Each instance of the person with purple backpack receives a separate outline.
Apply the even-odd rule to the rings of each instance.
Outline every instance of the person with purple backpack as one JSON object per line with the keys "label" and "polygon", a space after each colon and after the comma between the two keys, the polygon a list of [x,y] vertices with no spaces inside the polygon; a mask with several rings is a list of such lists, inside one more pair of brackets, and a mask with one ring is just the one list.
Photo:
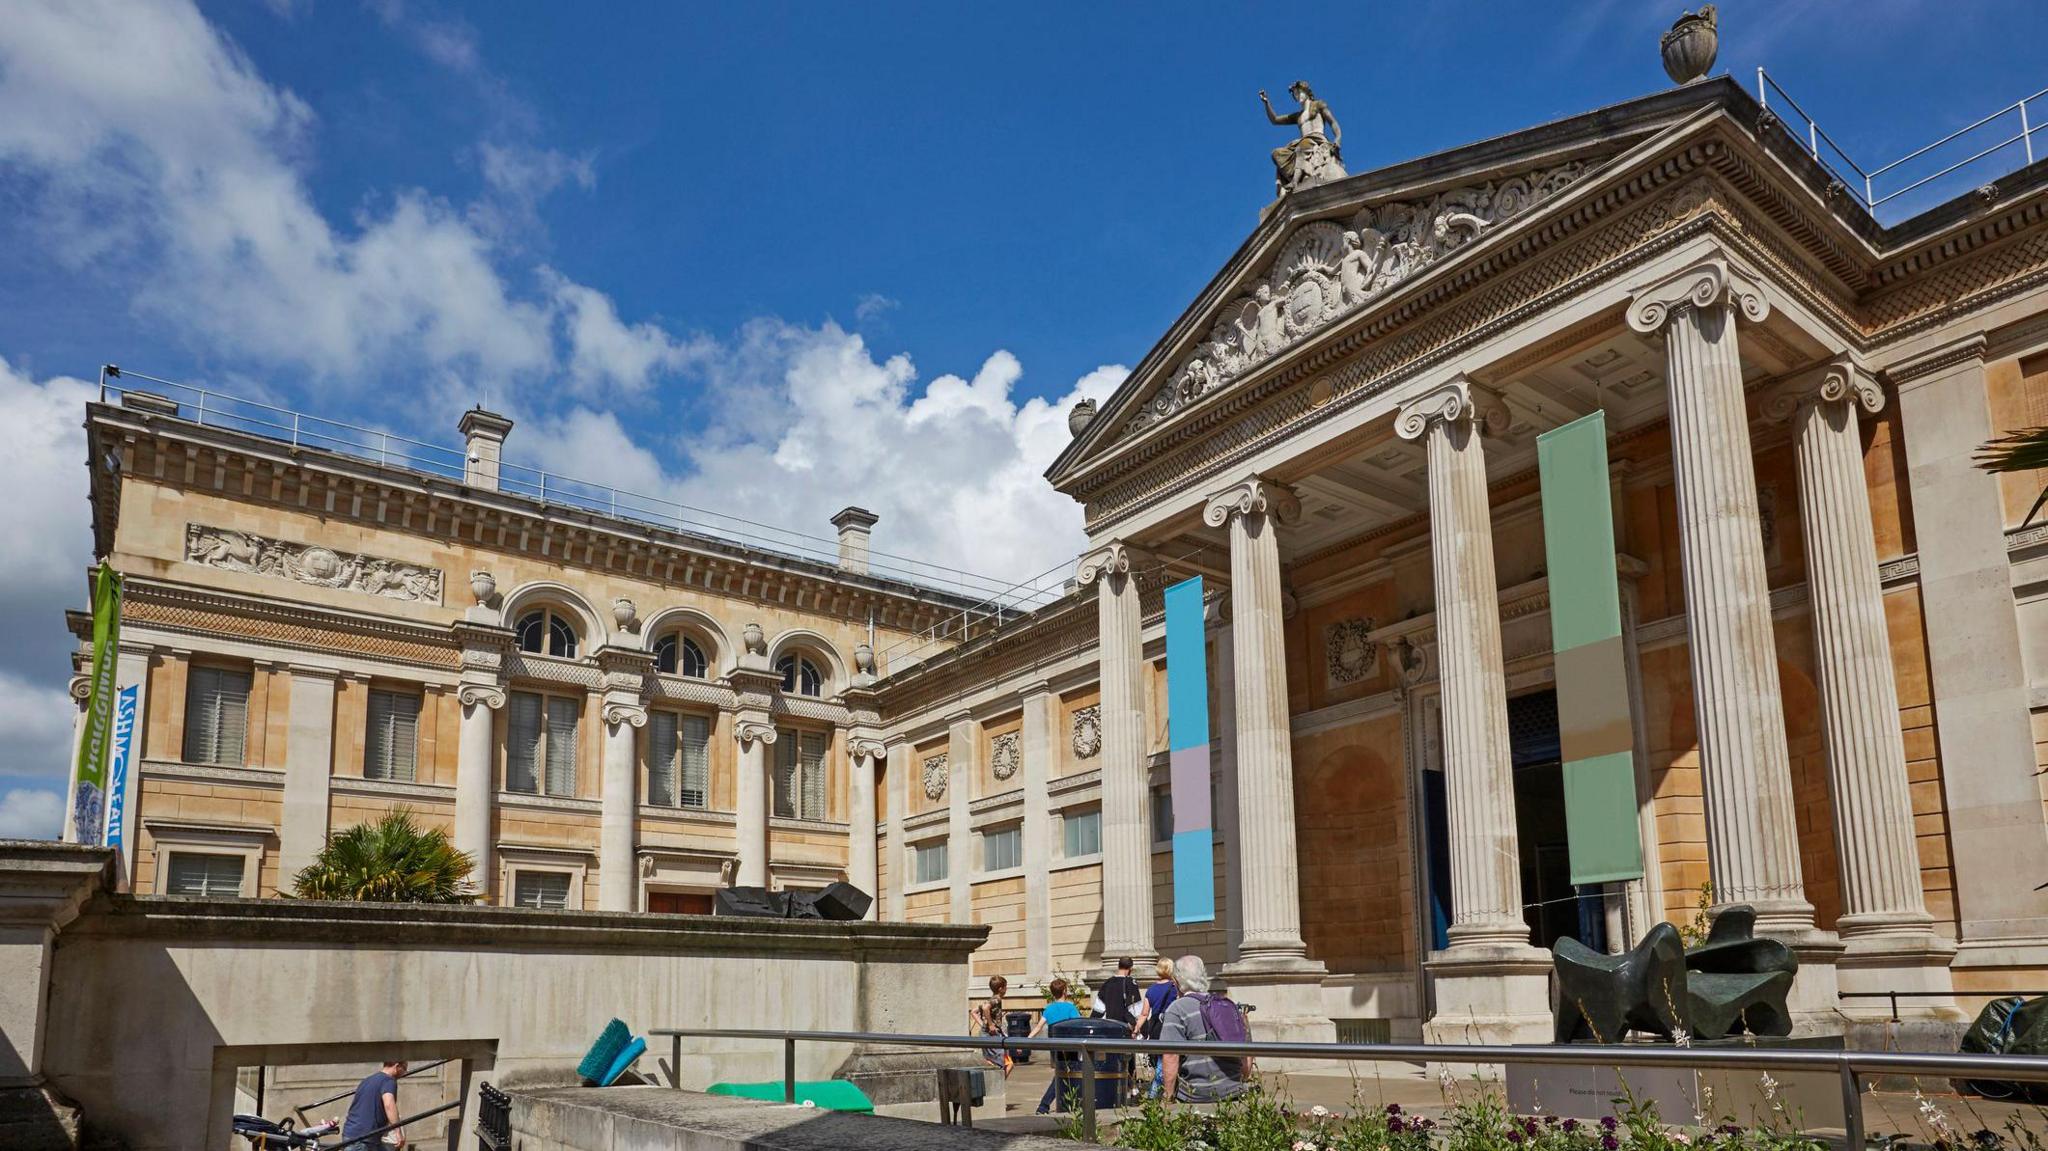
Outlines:
{"label": "person with purple backpack", "polygon": [[[1181,994],[1167,1005],[1161,1019],[1160,1040],[1198,1042],[1246,1042],[1250,1037],[1242,1012],[1223,992],[1212,992],[1206,965],[1198,955],[1184,955],[1174,962],[1174,977]],[[1214,1102],[1234,1096],[1246,1090],[1252,1059],[1167,1053],[1164,1057],[1163,1089],[1165,1099],[1183,1102]]]}

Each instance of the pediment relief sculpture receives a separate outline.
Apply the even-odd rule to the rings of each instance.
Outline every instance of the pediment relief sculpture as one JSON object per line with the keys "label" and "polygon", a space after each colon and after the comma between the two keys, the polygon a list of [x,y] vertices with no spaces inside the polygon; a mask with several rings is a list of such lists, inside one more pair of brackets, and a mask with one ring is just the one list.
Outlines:
{"label": "pediment relief sculpture", "polygon": [[1503,223],[1548,200],[1587,170],[1585,162],[1573,162],[1477,186],[1457,189],[1423,199],[1367,206],[1346,222],[1315,221],[1296,228],[1267,270],[1247,291],[1223,307],[1203,340],[1120,430],[1123,436],[1134,435],[1168,418],[1339,319],[1359,309]]}
{"label": "pediment relief sculpture", "polygon": [[287,579],[311,586],[342,589],[409,602],[440,604],[442,597],[443,573],[438,569],[375,556],[330,549],[321,545],[291,542],[232,529],[187,523],[184,559],[204,566]]}

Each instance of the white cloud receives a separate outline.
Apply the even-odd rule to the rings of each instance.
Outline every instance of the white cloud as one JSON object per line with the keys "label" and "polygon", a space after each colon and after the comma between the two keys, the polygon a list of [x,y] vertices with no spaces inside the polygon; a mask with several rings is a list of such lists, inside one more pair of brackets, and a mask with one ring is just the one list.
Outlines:
{"label": "white cloud", "polygon": [[56,839],[60,833],[62,825],[62,806],[58,792],[38,789],[11,788],[0,795],[0,838],[29,839]]}
{"label": "white cloud", "polygon": [[[398,189],[342,226],[323,216],[300,171],[316,125],[310,107],[290,92],[264,81],[247,57],[186,2],[133,6],[82,0],[15,6],[0,24],[0,163],[28,177],[45,256],[77,265],[116,259],[137,270],[135,306],[182,329],[220,355],[240,355],[266,366],[303,366],[330,380],[367,380],[393,370],[454,369],[479,385],[540,383],[557,365],[553,322],[563,296],[573,297],[571,365],[580,380],[637,387],[666,361],[643,325],[620,324],[608,299],[579,285],[550,282],[538,298],[511,289],[502,266],[512,249],[489,223],[524,220],[531,212],[469,214],[421,190]],[[551,182],[592,180],[589,162],[500,144],[483,152],[486,180],[503,195],[525,205]],[[450,67],[473,61],[474,40],[450,33],[435,50]]]}
{"label": "white cloud", "polygon": [[608,385],[627,393],[639,393],[658,375],[673,374],[699,352],[692,345],[674,337],[655,323],[626,324],[621,320],[611,299],[602,292],[569,281],[548,269],[542,269],[543,279],[553,285],[553,297],[569,348],[567,368],[573,386],[583,394],[599,393]]}
{"label": "white cloud", "polygon": [[899,300],[879,293],[866,293],[857,301],[854,314],[856,322],[865,324],[884,315],[900,306]]}
{"label": "white cloud", "polygon": [[60,785],[67,780],[72,756],[71,737],[76,708],[64,688],[64,677],[40,677],[40,683],[13,672],[0,671],[0,734],[4,734],[8,749],[7,759],[0,761],[0,778],[12,783],[33,779]]}
{"label": "white cloud", "polygon": [[36,383],[0,358],[0,427],[8,428],[9,450],[0,454],[0,489],[17,497],[0,501],[0,536],[17,544],[0,550],[0,621],[16,617],[17,610],[29,603],[40,605],[53,597],[84,595],[84,573],[92,557],[85,440],[83,422],[84,405],[96,392],[92,383],[64,376]]}
{"label": "white cloud", "polygon": [[501,193],[528,202],[541,198],[571,180],[585,190],[594,189],[596,180],[594,163],[589,156],[573,157],[556,150],[487,141],[478,146],[481,172],[487,184]]}
{"label": "white cloud", "polygon": [[916,391],[916,372],[906,356],[878,360],[861,337],[829,323],[817,329],[759,320],[735,339],[700,353],[696,365],[712,415],[709,425],[676,446],[689,467],[674,474],[612,414],[583,410],[515,432],[507,453],[586,478],[829,538],[829,516],[850,503],[879,513],[875,549],[1014,580],[1053,569],[1047,585],[1056,587],[1085,539],[1080,506],[1045,483],[1042,473],[1069,439],[1065,412],[1081,397],[1105,400],[1127,373],[1120,365],[1091,371],[1056,400],[1013,398],[1023,368],[1008,351],[993,352],[971,379],[943,374]]}

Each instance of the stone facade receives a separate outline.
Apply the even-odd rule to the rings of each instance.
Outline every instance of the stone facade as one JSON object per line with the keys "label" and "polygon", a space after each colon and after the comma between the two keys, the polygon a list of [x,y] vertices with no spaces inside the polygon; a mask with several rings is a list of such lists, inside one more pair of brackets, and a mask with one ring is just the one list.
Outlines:
{"label": "stone facade", "polygon": [[[271,895],[314,835],[405,804],[487,857],[491,900],[507,903],[526,869],[571,875],[574,905],[640,908],[737,880],[808,886],[845,875],[876,887],[878,919],[987,926],[961,998],[998,973],[1020,998],[1055,973],[1096,973],[1116,957],[1201,953],[1278,1030],[1300,1036],[1382,1025],[1396,1037],[1516,1038],[1542,1027],[1545,943],[1567,929],[1619,948],[1659,920],[1689,922],[1702,888],[1753,905],[1801,954],[1800,1025],[1823,1030],[1878,1010],[1856,992],[1912,987],[1918,1013],[1953,1019],[1963,996],[2048,975],[2048,823],[2037,773],[2048,757],[2048,531],[2023,522],[2047,476],[1986,476],[1968,458],[1989,435],[2048,422],[2048,186],[2035,175],[1881,231],[1768,125],[1733,83],[1716,80],[1284,197],[1049,471],[1049,481],[1085,505],[1090,536],[1071,594],[1037,612],[929,642],[920,635],[958,603],[846,567],[765,564],[693,539],[506,496],[488,468],[461,484],[310,454],[116,405],[92,409],[96,452],[123,464],[94,483],[100,543],[131,582],[121,675],[146,687],[133,888],[156,891],[175,852],[242,853],[247,894]],[[1606,413],[1644,877],[1590,891],[1557,890],[1539,731],[1553,664],[1535,435],[1596,410]],[[1217,921],[1174,924],[1163,810],[1168,777],[1161,588],[1194,573],[1208,580]],[[574,788],[528,795],[505,787],[510,699],[537,691],[577,714]],[[194,524],[204,540],[260,540],[443,578],[439,598],[271,574],[231,546],[225,563],[193,560]],[[251,673],[241,763],[192,763],[186,755],[189,687],[211,667]],[[700,716],[710,729],[702,806],[650,804],[648,750],[663,713]],[[418,767],[410,780],[363,779],[370,697],[396,683],[419,693]],[[822,747],[822,812],[775,816],[777,767]],[[534,608],[558,613],[580,644],[574,659],[518,651],[514,626]],[[703,646],[710,672],[690,679],[651,668],[653,643],[677,627]],[[790,650],[815,660],[826,684],[815,699],[785,692],[773,663]],[[463,574],[484,572],[496,588],[467,595]]]}

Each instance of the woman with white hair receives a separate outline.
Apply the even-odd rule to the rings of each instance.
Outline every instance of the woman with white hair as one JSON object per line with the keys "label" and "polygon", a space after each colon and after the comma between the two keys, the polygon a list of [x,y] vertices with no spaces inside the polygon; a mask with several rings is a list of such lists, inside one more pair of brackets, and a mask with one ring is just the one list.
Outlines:
{"label": "woman with white hair", "polygon": [[[1173,971],[1181,995],[1168,1004],[1162,1017],[1159,1038],[1171,1042],[1240,1041],[1250,1038],[1238,1008],[1225,994],[1211,991],[1211,980],[1204,961],[1197,955],[1184,955],[1174,962]],[[1234,1096],[1245,1090],[1251,1059],[1168,1053],[1164,1056],[1163,1090],[1166,1099],[1187,1102],[1212,1102]]]}

